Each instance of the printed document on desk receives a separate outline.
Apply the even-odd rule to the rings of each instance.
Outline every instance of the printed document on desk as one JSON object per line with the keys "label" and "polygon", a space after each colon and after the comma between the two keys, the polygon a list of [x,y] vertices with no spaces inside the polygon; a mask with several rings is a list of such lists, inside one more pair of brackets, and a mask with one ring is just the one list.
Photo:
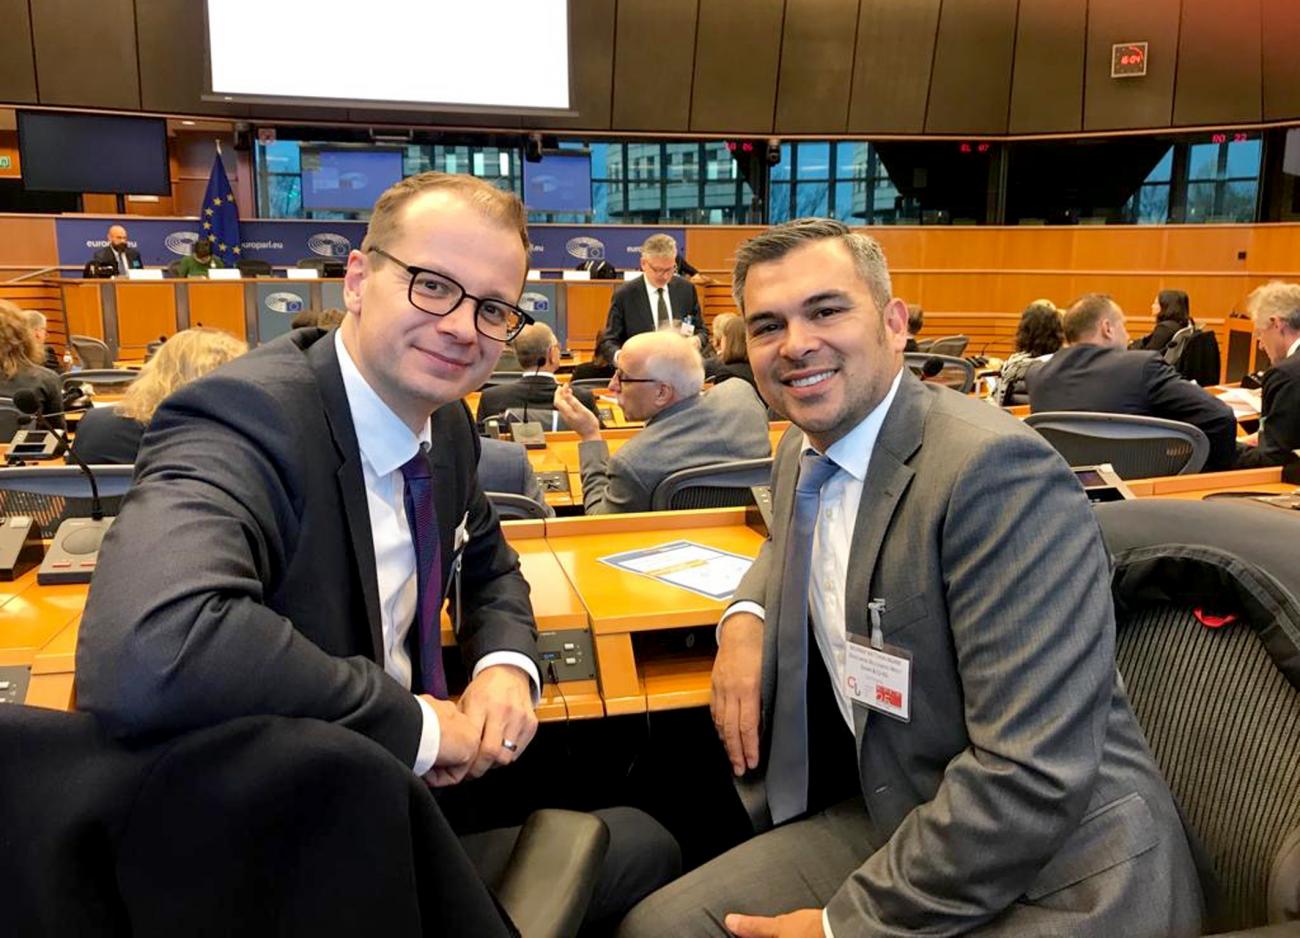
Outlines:
{"label": "printed document on desk", "polygon": [[1219,400],[1229,405],[1238,419],[1245,417],[1259,416],[1262,408],[1261,391],[1239,388],[1224,389],[1219,395]]}
{"label": "printed document on desk", "polygon": [[694,592],[720,602],[730,599],[741,579],[752,563],[753,559],[682,540],[678,540],[648,548],[621,553],[599,558],[600,562]]}

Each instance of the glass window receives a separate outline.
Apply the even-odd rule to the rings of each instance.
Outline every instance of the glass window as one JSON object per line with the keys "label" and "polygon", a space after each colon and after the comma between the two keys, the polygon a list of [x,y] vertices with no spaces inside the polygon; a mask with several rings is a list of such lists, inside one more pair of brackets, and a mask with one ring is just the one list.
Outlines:
{"label": "glass window", "polygon": [[297,174],[268,174],[265,178],[265,204],[262,211],[265,217],[276,218],[287,218],[302,217],[303,213],[301,198],[301,176]]}
{"label": "glass window", "polygon": [[845,181],[834,183],[834,202],[833,217],[847,223],[862,224],[865,217],[865,198],[866,188],[859,182]]}
{"label": "glass window", "polygon": [[1214,143],[1192,144],[1189,154],[1189,173],[1188,178],[1192,181],[1218,178],[1220,174],[1219,170],[1220,144]]}
{"label": "glass window", "polygon": [[770,193],[768,209],[769,221],[774,224],[791,220],[790,201],[791,184],[787,182],[772,182],[770,186]]}
{"label": "glass window", "polygon": [[1227,144],[1227,174],[1228,178],[1255,177],[1259,176],[1261,155],[1261,142],[1259,138],[1236,141]]}
{"label": "glass window", "polygon": [[792,143],[782,143],[780,149],[781,158],[779,163],[770,169],[770,179],[774,181],[788,181],[791,177],[791,169],[793,157]]}
{"label": "glass window", "polygon": [[267,171],[273,173],[300,173],[300,146],[298,141],[277,141],[269,144],[259,144]]}
{"label": "glass window", "polygon": [[1228,181],[1222,185],[1221,203],[1216,206],[1219,220],[1234,222],[1251,222],[1255,219],[1258,184],[1256,180]]}
{"label": "glass window", "polygon": [[1174,148],[1171,146],[1160,160],[1147,176],[1146,182],[1168,182],[1171,177]]}
{"label": "glass window", "polygon": [[822,180],[830,178],[830,144],[822,142],[800,142],[798,146],[796,157],[797,177],[801,180],[811,179]]}
{"label": "glass window", "polygon": [[868,165],[870,146],[864,142],[838,142],[836,146],[836,178],[844,179],[863,178],[868,175]]}
{"label": "glass window", "polygon": [[1166,184],[1141,185],[1126,209],[1126,217],[1136,224],[1163,224],[1168,222],[1169,214],[1170,185]]}
{"label": "glass window", "polygon": [[796,217],[819,216],[826,216],[829,211],[829,183],[823,182],[801,184],[796,188],[795,204]]}
{"label": "glass window", "polygon": [[1212,182],[1197,182],[1189,184],[1187,189],[1186,220],[1190,222],[1203,222],[1211,220],[1216,216],[1215,203],[1216,184]]}

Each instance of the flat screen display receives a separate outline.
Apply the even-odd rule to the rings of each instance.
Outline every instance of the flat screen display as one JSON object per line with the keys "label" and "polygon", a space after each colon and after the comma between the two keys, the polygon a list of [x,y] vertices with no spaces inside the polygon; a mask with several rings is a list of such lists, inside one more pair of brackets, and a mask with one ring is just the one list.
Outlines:
{"label": "flat screen display", "polygon": [[585,152],[563,153],[549,152],[537,163],[523,162],[524,202],[530,211],[566,213],[585,213],[592,211],[591,176],[591,156]]}
{"label": "flat screen display", "polygon": [[211,97],[221,100],[287,100],[382,106],[438,106],[442,109],[526,109],[567,110],[569,106],[568,0],[531,0],[508,3],[468,3],[445,0],[369,0],[362,6],[340,0],[206,0]]}
{"label": "flat screen display", "polygon": [[301,151],[301,159],[303,208],[310,210],[333,210],[337,211],[368,210],[385,190],[403,177],[403,155],[399,149],[321,149]]}
{"label": "flat screen display", "polygon": [[17,123],[24,189],[46,191],[166,195],[171,193],[165,122],[161,119],[30,111],[19,111]]}

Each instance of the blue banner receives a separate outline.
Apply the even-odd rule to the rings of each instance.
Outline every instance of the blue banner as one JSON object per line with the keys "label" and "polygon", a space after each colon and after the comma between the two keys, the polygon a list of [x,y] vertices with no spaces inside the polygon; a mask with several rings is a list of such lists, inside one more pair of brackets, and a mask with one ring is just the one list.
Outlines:
{"label": "blue banner", "polygon": [[641,244],[653,234],[668,234],[675,239],[681,253],[685,240],[685,229],[642,226],[576,226],[540,225],[529,228],[532,251],[531,268],[547,268],[575,269],[581,261],[604,259],[620,270],[639,270]]}

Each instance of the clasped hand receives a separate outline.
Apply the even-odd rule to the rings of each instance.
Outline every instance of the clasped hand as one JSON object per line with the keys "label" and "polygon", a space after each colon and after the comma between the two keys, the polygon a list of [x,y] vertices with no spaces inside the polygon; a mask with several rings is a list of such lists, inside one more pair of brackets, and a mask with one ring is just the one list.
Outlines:
{"label": "clasped hand", "polygon": [[[496,665],[484,669],[472,680],[457,703],[426,696],[422,698],[432,706],[439,720],[440,742],[434,766],[424,777],[434,788],[457,784],[466,777],[477,778],[493,767],[506,765],[519,757],[535,735],[537,720],[533,707],[529,677],[520,669],[512,665]],[[508,741],[514,745],[513,749],[504,744]]]}

